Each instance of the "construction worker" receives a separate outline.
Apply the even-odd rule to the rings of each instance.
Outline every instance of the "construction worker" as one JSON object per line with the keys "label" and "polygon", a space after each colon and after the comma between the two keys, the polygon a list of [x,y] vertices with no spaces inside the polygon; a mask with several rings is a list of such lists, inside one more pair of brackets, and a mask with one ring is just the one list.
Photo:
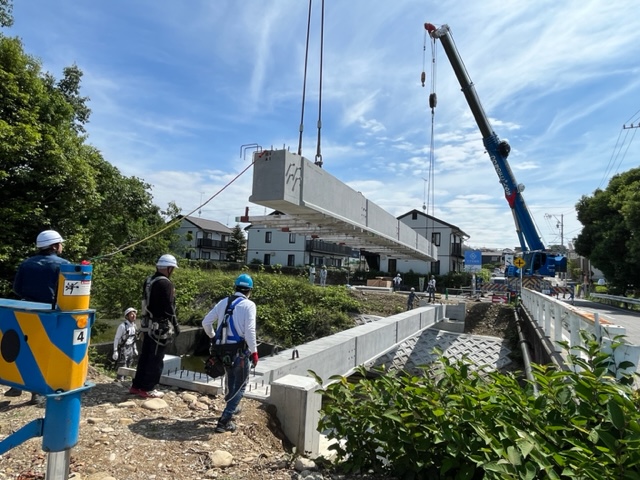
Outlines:
{"label": "construction worker", "polygon": [[401,274],[400,273],[396,273],[398,274],[393,278],[392,283],[393,281],[393,290],[395,291],[399,290],[402,282]]}
{"label": "construction worker", "polygon": [[320,286],[322,287],[326,287],[327,272],[327,268],[326,265],[323,265],[320,271]]}
{"label": "construction worker", "polygon": [[[53,307],[59,274],[59,265],[71,263],[59,256],[62,252],[64,239],[56,230],[45,230],[36,237],[36,246],[38,252],[21,263],[14,278],[13,290],[23,300],[50,304]],[[17,397],[22,395],[22,391],[13,387],[3,394],[9,397]],[[31,403],[42,404],[45,397],[32,392]]]}
{"label": "construction worker", "polygon": [[436,282],[435,276],[433,275],[432,275],[428,283],[427,288],[428,298],[427,302],[435,302]]}
{"label": "construction worker", "polygon": [[227,392],[225,396],[226,406],[218,420],[214,431],[218,433],[233,432],[237,428],[231,419],[241,411],[240,402],[243,396],[249,378],[250,366],[256,366],[258,362],[256,331],[256,304],[249,299],[253,288],[253,280],[248,274],[240,274],[234,282],[235,294],[221,300],[207,313],[202,322],[204,331],[212,340],[212,352],[216,349],[224,350],[229,362],[224,365],[227,385]]}
{"label": "construction worker", "polygon": [[159,398],[165,395],[155,388],[159,382],[163,369],[163,363],[166,346],[181,332],[176,318],[175,303],[175,288],[170,279],[171,275],[178,266],[175,256],[169,254],[164,254],[156,261],[156,273],[146,279],[143,286],[143,303],[145,307],[142,312],[141,329],[144,335],[142,345],[135,376],[129,391],[132,394],[145,398]]}
{"label": "construction worker", "polygon": [[414,303],[416,299],[416,295],[414,287],[411,287],[407,302],[407,311],[413,309]]}
{"label": "construction worker", "polygon": [[45,230],[38,235],[36,240],[37,254],[28,258],[21,263],[17,271],[13,286],[14,291],[21,299],[34,302],[53,304],[55,296],[59,272],[59,265],[71,263],[59,256],[62,252],[64,240],[59,233],[53,230]]}
{"label": "construction worker", "polygon": [[[132,366],[138,354],[136,343],[137,332],[135,323],[137,314],[137,310],[131,307],[124,310],[124,321],[118,327],[114,338],[112,359],[116,362],[116,371],[122,366],[127,368]],[[125,376],[118,374],[116,378],[120,381],[124,380]]]}
{"label": "construction worker", "polygon": [[309,280],[310,284],[314,285],[315,283],[315,276],[316,272],[315,267],[313,264],[310,264],[309,267]]}

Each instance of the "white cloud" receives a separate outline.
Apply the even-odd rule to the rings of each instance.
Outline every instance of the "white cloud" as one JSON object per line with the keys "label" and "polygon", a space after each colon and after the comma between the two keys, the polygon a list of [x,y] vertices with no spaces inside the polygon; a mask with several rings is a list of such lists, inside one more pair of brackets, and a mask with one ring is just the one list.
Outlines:
{"label": "white cloud", "polygon": [[[431,72],[431,44],[427,42],[423,65],[424,22],[449,23],[458,49],[495,132],[513,146],[509,161],[517,181],[526,184],[526,201],[546,240],[557,238],[558,231],[545,218],[545,214],[563,215],[568,236],[580,231],[573,207],[581,195],[588,195],[613,173],[609,161],[622,123],[639,108],[640,82],[636,51],[640,40],[640,21],[634,5],[599,1],[524,2],[489,0],[454,9],[449,3],[400,0],[375,9],[369,0],[328,3],[326,7],[323,74],[321,146],[324,168],[397,216],[430,201],[429,209],[471,235],[472,246],[513,247],[517,242],[513,220],[471,112],[440,44],[436,43],[437,58],[435,83],[438,100],[433,123],[427,100],[433,79]],[[195,0],[186,5],[167,0],[141,0],[124,8],[116,2],[81,3],[32,0],[14,4],[15,27],[5,33],[21,36],[28,52],[42,59],[44,67],[59,77],[64,66],[77,63],[84,73],[82,93],[90,97],[89,141],[125,174],[138,176],[153,185],[154,198],[162,208],[172,199],[186,211],[198,206],[201,198],[215,193],[247,165],[240,146],[249,144],[298,150],[308,4],[292,0],[270,1]],[[317,151],[319,82],[319,5],[314,2],[307,77],[302,153],[312,161]],[[251,170],[201,211],[224,223],[243,212],[251,192]],[[619,168],[631,168],[640,153],[637,143],[631,145]],[[433,192],[424,192],[433,159]],[[422,69],[427,73],[426,88],[419,86]]]}

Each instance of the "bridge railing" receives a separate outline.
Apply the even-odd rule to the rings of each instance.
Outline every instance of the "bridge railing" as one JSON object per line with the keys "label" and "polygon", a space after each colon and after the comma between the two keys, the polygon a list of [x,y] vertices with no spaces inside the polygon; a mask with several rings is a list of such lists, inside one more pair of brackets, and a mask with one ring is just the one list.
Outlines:
{"label": "bridge railing", "polygon": [[[577,348],[586,346],[579,332],[584,331],[590,332],[600,341],[603,352],[613,353],[616,366],[625,361],[633,362],[634,368],[623,370],[619,373],[631,373],[639,370],[640,360],[640,346],[631,344],[622,339],[623,345],[613,351],[612,342],[617,341],[616,337],[626,335],[626,329],[622,326],[613,324],[600,318],[599,313],[591,313],[547,295],[528,289],[523,289],[521,297],[522,305],[527,311],[533,320],[554,345],[555,350],[561,354],[566,360],[566,355],[571,354],[582,356],[582,352]],[[558,342],[567,342],[569,347],[568,351]]]}

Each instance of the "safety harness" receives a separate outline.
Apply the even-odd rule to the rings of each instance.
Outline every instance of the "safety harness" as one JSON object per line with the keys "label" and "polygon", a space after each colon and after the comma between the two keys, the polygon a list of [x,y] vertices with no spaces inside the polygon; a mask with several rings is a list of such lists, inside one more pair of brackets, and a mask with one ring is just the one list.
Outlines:
{"label": "safety harness", "polygon": [[210,377],[215,378],[219,377],[225,374],[225,368],[231,367],[235,358],[247,349],[247,345],[243,337],[239,335],[233,321],[233,312],[236,306],[246,298],[238,296],[230,296],[228,298],[224,316],[216,330],[215,341],[211,343],[209,351],[210,355],[208,359],[205,363],[205,371]]}

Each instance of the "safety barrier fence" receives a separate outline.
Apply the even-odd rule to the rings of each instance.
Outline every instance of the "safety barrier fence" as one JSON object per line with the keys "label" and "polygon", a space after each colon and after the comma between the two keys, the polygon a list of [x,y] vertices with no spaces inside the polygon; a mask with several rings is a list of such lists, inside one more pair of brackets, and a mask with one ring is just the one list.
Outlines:
{"label": "safety barrier fence", "polygon": [[599,301],[603,303],[610,304],[616,306],[621,306],[628,309],[637,309],[640,305],[640,299],[627,297],[610,295],[606,294],[591,294],[590,297]]}
{"label": "safety barrier fence", "polygon": [[[631,373],[638,370],[640,363],[640,346],[630,344],[623,338],[615,338],[626,334],[626,329],[622,326],[613,324],[601,319],[598,313],[591,313],[547,295],[528,289],[524,289],[521,294],[522,305],[536,324],[552,342],[554,350],[566,358],[566,354],[583,355],[578,347],[584,347],[585,343],[580,334],[581,330],[591,333],[600,341],[603,353],[613,353],[616,366],[625,361],[629,361],[634,365],[633,369],[620,370],[620,373]],[[612,342],[622,340],[622,345],[614,350],[612,348]],[[565,349],[559,342],[567,342],[569,349]]]}

